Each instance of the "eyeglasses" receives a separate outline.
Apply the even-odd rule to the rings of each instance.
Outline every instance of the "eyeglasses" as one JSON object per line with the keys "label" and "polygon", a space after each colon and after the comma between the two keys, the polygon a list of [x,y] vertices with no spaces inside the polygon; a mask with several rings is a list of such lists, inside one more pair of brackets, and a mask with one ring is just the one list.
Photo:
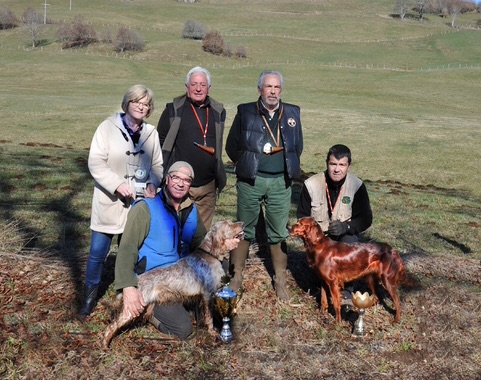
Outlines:
{"label": "eyeglasses", "polygon": [[144,108],[149,109],[150,107],[150,105],[146,103],[135,101],[131,101],[131,104],[135,106],[136,107],[140,108],[141,105]]}
{"label": "eyeglasses", "polygon": [[175,175],[170,175],[169,173],[169,176],[173,183],[178,184],[181,182],[185,185],[190,186],[192,183],[192,179],[188,178],[182,178]]}

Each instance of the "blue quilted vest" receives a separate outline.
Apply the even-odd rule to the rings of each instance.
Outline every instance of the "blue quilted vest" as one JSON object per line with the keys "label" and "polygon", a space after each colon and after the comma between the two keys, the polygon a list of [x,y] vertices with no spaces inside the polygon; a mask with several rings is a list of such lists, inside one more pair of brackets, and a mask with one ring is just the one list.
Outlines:
{"label": "blue quilted vest", "polygon": [[197,227],[197,210],[195,206],[191,207],[186,220],[183,226],[180,225],[180,220],[174,209],[166,204],[162,199],[164,196],[162,192],[152,199],[146,198],[138,201],[141,202],[146,202],[149,208],[151,217],[149,232],[142,245],[139,251],[138,261],[136,271],[139,274],[157,267],[166,267],[175,263],[181,258],[186,256],[190,253],[189,248],[195,234]]}

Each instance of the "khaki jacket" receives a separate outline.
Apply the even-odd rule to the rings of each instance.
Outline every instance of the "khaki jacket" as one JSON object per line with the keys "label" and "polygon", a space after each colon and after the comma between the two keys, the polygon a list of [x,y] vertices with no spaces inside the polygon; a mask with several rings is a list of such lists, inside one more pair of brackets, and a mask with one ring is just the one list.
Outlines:
{"label": "khaki jacket", "polygon": [[[328,231],[329,221],[328,200],[326,194],[326,186],[325,173],[318,173],[305,181],[305,185],[311,197],[311,216],[315,218],[320,225],[323,231]],[[339,195],[338,199],[332,212],[332,220],[338,220],[342,222],[350,221],[352,214],[352,205],[355,194],[362,184],[361,180],[355,176],[348,173],[346,179]]]}

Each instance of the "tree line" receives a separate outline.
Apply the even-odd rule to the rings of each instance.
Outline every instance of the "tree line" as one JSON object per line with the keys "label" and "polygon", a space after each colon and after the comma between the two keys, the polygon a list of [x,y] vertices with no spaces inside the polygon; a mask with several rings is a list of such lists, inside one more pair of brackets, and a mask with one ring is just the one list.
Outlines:
{"label": "tree line", "polygon": [[431,14],[438,15],[442,17],[451,17],[451,26],[454,27],[456,18],[459,14],[469,12],[480,11],[475,1],[463,0],[395,0],[394,11],[401,19],[408,17],[416,17],[422,21],[425,14]]}
{"label": "tree line", "polygon": [[[104,30],[100,34],[96,32],[93,26],[80,16],[76,16],[70,22],[61,22],[56,34],[56,41],[60,43],[63,49],[80,48],[99,42],[113,45],[113,50],[120,53],[128,51],[142,51],[145,47],[145,42],[143,38],[137,31],[125,26],[120,27],[114,36],[110,30]],[[247,52],[245,46],[239,46],[234,50],[230,43],[225,42],[220,32],[214,30],[208,31],[206,27],[194,20],[187,20],[182,31],[182,38],[202,40],[202,49],[209,53],[239,58],[247,58]],[[9,7],[2,7],[0,11],[0,30],[22,27],[29,38],[33,48],[47,43],[47,39],[42,39],[42,29],[45,24],[55,24],[52,20],[48,19],[30,7],[25,10],[19,19]]]}

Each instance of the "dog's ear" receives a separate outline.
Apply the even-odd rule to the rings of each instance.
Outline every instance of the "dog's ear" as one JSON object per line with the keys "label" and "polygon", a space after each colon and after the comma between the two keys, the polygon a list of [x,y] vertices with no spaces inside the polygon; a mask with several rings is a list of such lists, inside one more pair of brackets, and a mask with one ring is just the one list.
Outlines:
{"label": "dog's ear", "polygon": [[211,255],[219,259],[219,260],[223,258],[225,245],[224,242],[228,237],[227,234],[232,229],[228,221],[220,221],[215,224],[211,229],[210,234],[211,232],[211,244],[210,251]]}
{"label": "dog's ear", "polygon": [[316,221],[315,221],[313,217],[310,224],[306,229],[306,234],[311,242],[311,243],[315,245],[319,243],[324,237],[324,235],[320,226]]}

